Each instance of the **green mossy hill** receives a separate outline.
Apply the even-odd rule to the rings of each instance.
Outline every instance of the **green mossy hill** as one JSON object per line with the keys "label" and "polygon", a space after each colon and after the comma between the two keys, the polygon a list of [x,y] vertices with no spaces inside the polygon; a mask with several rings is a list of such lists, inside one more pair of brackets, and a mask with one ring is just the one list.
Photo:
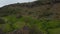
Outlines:
{"label": "green mossy hill", "polygon": [[[25,25],[29,27],[29,34],[41,34],[39,33],[44,34],[60,34],[60,2],[56,1],[52,2],[47,0],[45,1],[37,1],[25,3],[17,3],[4,6],[0,8],[0,30],[1,28],[0,32],[2,32],[5,34],[6,33],[13,33],[11,32],[15,33],[15,30],[16,32],[19,28],[21,31],[21,28],[22,30]],[[1,31],[1,30],[2,30],[3,31]],[[32,31],[33,31],[33,32],[32,33]],[[28,32],[27,31],[27,33],[28,33]]]}

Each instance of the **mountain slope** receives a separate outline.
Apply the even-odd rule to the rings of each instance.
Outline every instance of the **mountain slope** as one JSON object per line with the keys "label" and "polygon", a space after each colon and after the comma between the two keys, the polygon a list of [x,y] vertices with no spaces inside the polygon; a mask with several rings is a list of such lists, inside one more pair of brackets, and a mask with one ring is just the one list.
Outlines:
{"label": "mountain slope", "polygon": [[[57,2],[53,4],[51,4],[47,2],[45,3],[46,2],[42,3],[38,1],[35,1],[35,2],[29,2],[29,3],[15,3],[15,4],[6,5],[6,6],[0,8],[0,16],[2,18],[5,20],[5,23],[0,25],[1,26],[0,28],[3,30],[3,32],[8,34],[8,33],[10,34],[10,33],[15,33],[15,31],[20,33],[21,29],[23,30],[22,32],[24,32],[25,30],[23,29],[24,26],[28,26],[29,27],[29,30],[26,31],[29,31],[29,34],[31,33],[31,34],[40,34],[41,32],[42,34],[57,34],[57,33],[60,34],[59,30],[60,31],[60,3],[58,3]],[[18,31],[18,29],[20,30]],[[32,31],[34,32],[32,33]],[[58,30],[56,31],[56,30]],[[1,23],[1,22],[0,23]],[[27,33],[28,33],[28,32]]]}

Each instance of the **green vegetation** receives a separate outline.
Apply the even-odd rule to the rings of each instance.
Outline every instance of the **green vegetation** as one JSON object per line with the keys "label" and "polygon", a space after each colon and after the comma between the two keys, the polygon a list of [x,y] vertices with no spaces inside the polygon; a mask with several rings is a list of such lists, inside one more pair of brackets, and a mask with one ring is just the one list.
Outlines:
{"label": "green vegetation", "polygon": [[[40,31],[44,33],[45,34],[51,34],[57,32],[55,33],[59,33],[60,29],[59,31],[60,25],[60,20],[48,20],[45,18],[40,19],[40,20],[32,18],[33,17],[23,17],[18,19],[14,16],[7,16],[3,18],[7,19],[6,24],[0,26],[3,26],[3,30],[4,32],[8,32],[13,31],[17,29],[21,29],[26,23],[27,27],[28,25],[30,29],[34,29],[34,33],[36,34]],[[56,30],[57,29],[59,30]]]}
{"label": "green vegetation", "polygon": [[[30,34],[60,34],[60,10],[59,6],[60,8],[60,3],[57,3],[52,6],[50,3],[50,0],[37,0],[39,1],[35,1],[30,3],[18,3],[5,6],[1,8],[0,9],[0,29],[5,33],[12,32],[19,29],[23,29],[23,28],[25,25],[29,27],[30,31]],[[56,10],[56,8],[57,8],[57,9]]]}

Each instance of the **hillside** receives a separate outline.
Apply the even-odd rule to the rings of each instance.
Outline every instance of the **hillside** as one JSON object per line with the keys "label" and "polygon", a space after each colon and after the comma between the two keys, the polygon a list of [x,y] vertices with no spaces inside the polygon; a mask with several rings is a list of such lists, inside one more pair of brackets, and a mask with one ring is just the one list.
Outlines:
{"label": "hillside", "polygon": [[[3,34],[21,34],[22,31],[22,34],[60,34],[60,2],[55,2],[52,4],[49,2],[45,2],[33,1],[35,2],[23,3],[17,3],[4,6],[0,8],[0,30],[1,28],[0,32],[3,32]],[[25,30],[25,28],[26,28],[26,29]]]}

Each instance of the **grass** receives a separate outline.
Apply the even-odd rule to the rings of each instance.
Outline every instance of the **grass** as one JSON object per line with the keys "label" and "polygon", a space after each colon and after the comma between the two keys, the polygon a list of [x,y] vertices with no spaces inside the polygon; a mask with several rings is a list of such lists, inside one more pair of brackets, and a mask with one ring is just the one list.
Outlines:
{"label": "grass", "polygon": [[59,34],[60,28],[60,20],[49,20],[49,21],[45,19],[40,19],[40,20],[32,18],[33,17],[22,17],[18,19],[17,20],[16,16],[12,16],[14,15],[10,16],[7,16],[3,18],[6,19],[6,23],[3,25],[0,25],[2,27],[3,26],[3,31],[6,32],[12,31],[18,29],[22,29],[22,28],[26,23],[27,27],[28,25],[31,30],[33,26],[35,28],[37,28],[34,30],[38,31],[41,31],[45,34],[46,34],[47,30],[48,30],[49,33],[52,34],[58,33]]}
{"label": "grass", "polygon": [[55,28],[53,29],[49,29],[50,34],[60,34],[60,28]]}

